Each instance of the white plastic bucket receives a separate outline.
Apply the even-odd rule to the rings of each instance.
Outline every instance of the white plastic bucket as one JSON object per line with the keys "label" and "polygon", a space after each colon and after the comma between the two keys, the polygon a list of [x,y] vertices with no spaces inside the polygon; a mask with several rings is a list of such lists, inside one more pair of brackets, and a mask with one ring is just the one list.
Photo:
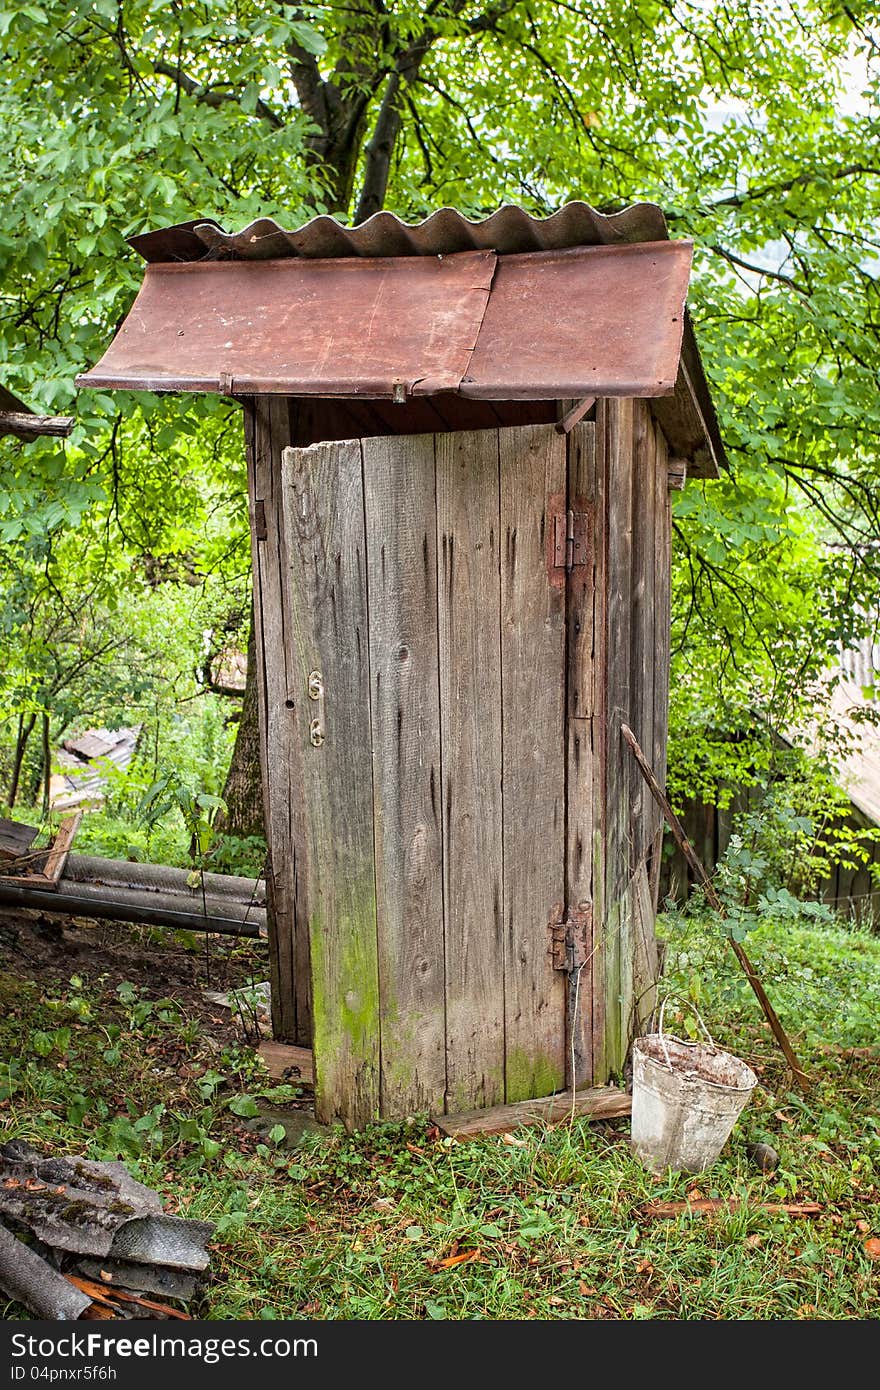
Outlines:
{"label": "white plastic bucket", "polygon": [[673,1170],[696,1173],[708,1168],[717,1158],[758,1080],[754,1072],[742,1060],[717,1047],[695,1010],[708,1042],[686,1042],[663,1031],[664,1000],[657,1033],[638,1038],[633,1046],[632,1146],[639,1160],[652,1171]]}

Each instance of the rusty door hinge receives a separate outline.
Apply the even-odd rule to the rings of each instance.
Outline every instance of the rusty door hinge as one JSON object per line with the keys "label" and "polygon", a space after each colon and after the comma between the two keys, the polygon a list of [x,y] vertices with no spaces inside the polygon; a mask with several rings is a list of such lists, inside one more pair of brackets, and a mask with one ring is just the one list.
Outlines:
{"label": "rusty door hinge", "polygon": [[570,972],[577,970],[587,962],[592,918],[592,907],[590,903],[582,902],[575,908],[563,909],[562,905],[555,905],[548,925],[552,963],[555,970]]}
{"label": "rusty door hinge", "polygon": [[254,505],[254,533],[256,541],[265,541],[267,538],[267,525],[264,499],[257,499]]}
{"label": "rusty door hinge", "polygon": [[586,565],[588,556],[588,512],[569,509],[553,517],[554,533],[554,568],[568,571]]}

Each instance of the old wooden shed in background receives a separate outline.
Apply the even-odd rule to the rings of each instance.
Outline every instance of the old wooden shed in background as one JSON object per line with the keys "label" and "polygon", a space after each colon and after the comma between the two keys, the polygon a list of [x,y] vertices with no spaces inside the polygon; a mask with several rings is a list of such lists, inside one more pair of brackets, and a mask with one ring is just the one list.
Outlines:
{"label": "old wooden shed in background", "polygon": [[685,308],[692,245],[669,239],[660,209],[643,203],[608,218],[576,202],[541,222],[510,206],[477,225],[446,208],[414,228],[384,212],[351,230],[324,216],[291,233],[264,219],[233,236],[208,221],[133,238],[149,266],[128,320],[83,385],[226,394],[243,402],[249,470],[266,815],[271,861],[274,1020],[278,1036],[314,1047],[318,1117],[356,1125],[375,1117],[487,1107],[604,1080],[618,1072],[651,997],[655,967],[653,925],[659,817],[619,732],[626,720],[664,777],[669,659],[670,481],[715,474],[723,447]]}

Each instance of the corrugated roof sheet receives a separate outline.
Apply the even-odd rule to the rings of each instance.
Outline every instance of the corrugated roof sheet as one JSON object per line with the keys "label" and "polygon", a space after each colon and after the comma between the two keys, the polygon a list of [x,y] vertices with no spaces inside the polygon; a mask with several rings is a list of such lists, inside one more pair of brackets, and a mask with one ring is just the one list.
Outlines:
{"label": "corrugated roof sheet", "polygon": [[165,263],[149,265],[133,310],[99,364],[83,380],[90,385],[136,389],[381,398],[453,392],[489,400],[552,400],[581,395],[656,396],[673,392],[678,372],[691,253],[690,243],[667,241],[615,248],[596,247],[498,257],[485,250],[430,257]]}
{"label": "corrugated roof sheet", "polygon": [[[199,219],[132,238],[130,244],[149,262],[143,287],[131,313],[101,362],[77,381],[84,385],[156,390],[218,391],[222,393],[384,397],[445,391],[492,400],[553,400],[579,395],[656,396],[656,412],[673,450],[692,461],[692,473],[713,475],[725,458],[717,421],[685,307],[691,243],[670,240],[661,208],[644,202],[608,216],[579,201],[542,220],[509,205],[477,223],[446,207],[415,226],[383,211],[353,229],[323,215],[290,232],[271,219],[259,219],[238,233],[227,233],[214,220]],[[472,287],[488,291],[477,321],[478,298],[450,273],[454,265],[482,256],[495,273]],[[461,292],[436,299],[441,279]]]}
{"label": "corrugated roof sheet", "polygon": [[391,212],[381,211],[352,229],[329,216],[320,216],[289,232],[271,218],[260,218],[238,232],[228,234],[212,218],[192,221],[131,238],[129,244],[149,262],[201,260],[206,257],[263,260],[294,256],[311,259],[392,257],[445,255],[468,250],[491,250],[501,255],[599,245],[620,245],[668,240],[667,224],[661,208],[651,203],[637,203],[615,214],[605,215],[582,201],[572,201],[547,218],[536,218],[517,206],[506,205],[481,221],[471,221],[453,208],[441,208],[419,224],[407,224]]}

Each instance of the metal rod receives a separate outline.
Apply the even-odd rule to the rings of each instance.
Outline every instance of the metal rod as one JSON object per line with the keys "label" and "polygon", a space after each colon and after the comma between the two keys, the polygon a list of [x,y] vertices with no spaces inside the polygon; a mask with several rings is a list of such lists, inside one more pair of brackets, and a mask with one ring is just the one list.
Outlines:
{"label": "metal rod", "polygon": [[189,930],[259,939],[265,934],[256,913],[263,911],[255,908],[252,921],[208,913],[187,911],[161,905],[158,900],[148,906],[124,895],[124,890],[115,889],[106,896],[93,895],[80,891],[75,884],[63,880],[58,892],[0,884],[0,906],[36,909],[43,912],[91,917],[177,930]]}
{"label": "metal rod", "polygon": [[[632,752],[642,775],[665,818],[679,847],[704,890],[708,902],[722,918],[726,917],[726,912],[704,866],[694,850],[631,729],[627,724],[621,723],[621,733]],[[754,992],[800,1088],[806,1092],[809,1088],[809,1081],[795,1054],[783,1027],[744,948],[729,936],[728,941]]]}

